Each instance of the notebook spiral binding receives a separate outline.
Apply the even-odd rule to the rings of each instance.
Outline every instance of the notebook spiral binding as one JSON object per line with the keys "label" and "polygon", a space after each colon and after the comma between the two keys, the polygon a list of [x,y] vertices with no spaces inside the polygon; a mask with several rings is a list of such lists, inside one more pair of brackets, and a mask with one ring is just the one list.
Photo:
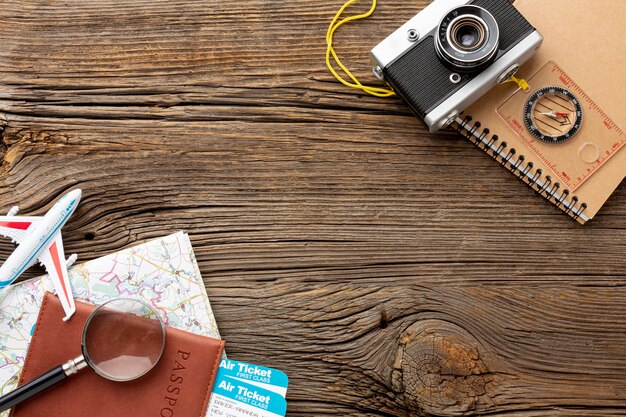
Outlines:
{"label": "notebook spiral binding", "polygon": [[534,169],[534,163],[526,160],[524,155],[518,155],[514,148],[508,149],[507,143],[494,134],[490,136],[488,127],[481,129],[481,123],[477,121],[473,122],[471,115],[464,115],[463,118],[457,115],[451,126],[471,141],[477,146],[540,194],[574,219],[582,223],[588,221],[589,217],[584,213],[587,207],[586,203],[580,202],[577,196],[570,196],[571,192],[567,189],[561,190],[561,184],[553,181],[549,174],[544,176],[541,169]]}

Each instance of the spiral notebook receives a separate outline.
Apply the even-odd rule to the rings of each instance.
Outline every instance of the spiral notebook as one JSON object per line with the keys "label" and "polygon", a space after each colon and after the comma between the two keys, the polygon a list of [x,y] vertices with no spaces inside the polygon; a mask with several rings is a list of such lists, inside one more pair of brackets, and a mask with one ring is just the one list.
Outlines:
{"label": "spiral notebook", "polygon": [[[626,19],[626,0],[516,0],[514,5],[544,37],[544,43],[536,55],[519,69],[518,76],[529,81],[530,90],[526,93],[512,83],[498,85],[455,119],[454,127],[480,148],[561,210],[582,224],[592,219],[626,176],[626,137],[622,129],[626,124],[626,97],[623,93],[626,82],[626,43],[623,39]],[[546,129],[560,120],[552,116],[559,114],[569,115],[572,110],[572,116],[579,115],[578,130],[565,132],[561,142],[549,143],[532,135],[531,113],[536,115],[538,125],[547,122]],[[546,91],[555,89],[568,94],[574,107],[562,113],[547,109],[542,112],[529,105]]]}

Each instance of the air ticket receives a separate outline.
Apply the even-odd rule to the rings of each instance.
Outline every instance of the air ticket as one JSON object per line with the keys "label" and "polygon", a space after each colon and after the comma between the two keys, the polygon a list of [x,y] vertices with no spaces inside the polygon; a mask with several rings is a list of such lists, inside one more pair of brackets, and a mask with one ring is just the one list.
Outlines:
{"label": "air ticket", "polygon": [[287,375],[281,371],[274,369],[223,358],[220,363],[210,400],[206,417],[284,417],[286,413],[286,401],[285,397],[288,385]]}
{"label": "air ticket", "polygon": [[286,401],[284,397],[279,394],[242,381],[237,380],[218,374],[213,389],[209,403],[207,417],[284,417],[286,413]]}
{"label": "air ticket", "polygon": [[286,374],[279,370],[237,361],[226,359],[222,359],[219,366],[218,375],[222,375],[233,379],[251,384],[277,393],[285,397],[288,386],[288,378]]}

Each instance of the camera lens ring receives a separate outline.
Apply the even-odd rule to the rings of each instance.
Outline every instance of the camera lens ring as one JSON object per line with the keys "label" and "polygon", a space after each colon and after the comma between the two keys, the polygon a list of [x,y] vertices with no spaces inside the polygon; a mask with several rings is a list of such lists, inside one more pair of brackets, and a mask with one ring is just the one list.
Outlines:
{"label": "camera lens ring", "polygon": [[[481,48],[487,40],[488,32],[488,28],[484,20],[476,16],[461,15],[454,19],[453,19],[448,28],[446,34],[448,44],[456,51],[462,53],[472,52]],[[471,43],[466,44],[465,39],[468,37]],[[477,40],[473,43],[474,35]],[[464,34],[466,36],[460,36]]]}
{"label": "camera lens ring", "polygon": [[438,55],[443,62],[454,69],[463,72],[472,72],[483,68],[491,62],[496,55],[499,43],[499,28],[497,22],[491,13],[482,7],[471,5],[462,5],[447,12],[439,23],[435,39],[435,44]]}

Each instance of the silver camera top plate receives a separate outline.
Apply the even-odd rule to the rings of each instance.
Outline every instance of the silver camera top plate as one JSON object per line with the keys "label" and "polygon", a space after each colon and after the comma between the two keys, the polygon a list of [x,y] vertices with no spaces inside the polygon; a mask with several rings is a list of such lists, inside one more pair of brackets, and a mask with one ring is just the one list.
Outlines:
{"label": "silver camera top plate", "polygon": [[[384,68],[391,63],[414,45],[416,41],[436,30],[441,19],[447,12],[456,7],[470,3],[473,0],[436,0],[426,7],[377,45],[371,52],[372,59],[380,68]],[[407,34],[411,30],[416,31],[419,38],[411,37]]]}

